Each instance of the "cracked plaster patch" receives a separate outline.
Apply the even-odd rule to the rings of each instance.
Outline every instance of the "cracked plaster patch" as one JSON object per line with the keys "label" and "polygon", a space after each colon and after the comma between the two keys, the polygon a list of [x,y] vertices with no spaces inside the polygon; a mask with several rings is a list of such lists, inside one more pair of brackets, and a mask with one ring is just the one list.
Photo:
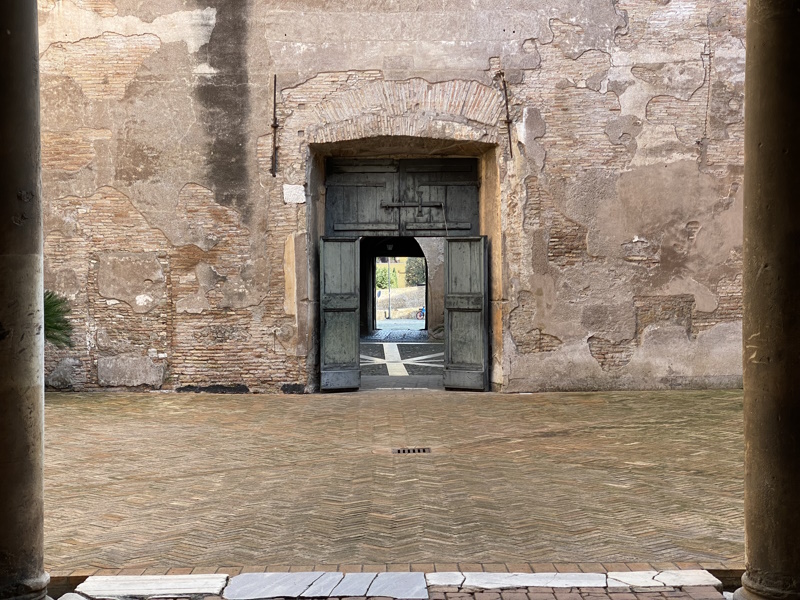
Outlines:
{"label": "cracked plaster patch", "polygon": [[546,151],[542,145],[538,140],[546,135],[546,124],[539,110],[534,107],[525,107],[522,112],[522,120],[516,124],[517,132],[517,137],[526,154],[540,170],[544,167],[546,156]]}
{"label": "cracked plaster patch", "polygon": [[[337,65],[348,64],[355,70],[384,69],[384,57],[414,55],[414,69],[441,73],[451,70],[483,70],[487,57],[499,56],[507,69],[529,69],[539,67],[535,43],[549,44],[553,39],[552,22],[557,19],[576,28],[569,40],[569,52],[576,55],[591,48],[611,50],[616,36],[627,27],[627,15],[609,0],[546,0],[533,7],[523,0],[512,0],[503,5],[503,18],[497,18],[497,9],[442,12],[415,11],[411,9],[388,15],[376,14],[366,10],[309,10],[298,20],[292,12],[267,8],[260,14],[275,37],[267,39],[268,49],[279,71],[303,73],[338,70]],[[369,41],[369,52],[353,52],[360,42]],[[452,46],[458,46],[458,53],[451,52]],[[510,30],[516,39],[509,39]]]}
{"label": "cracked plaster patch", "polygon": [[612,144],[617,145],[622,145],[632,154],[636,152],[637,146],[636,137],[643,131],[643,124],[642,120],[634,115],[623,115],[618,118],[609,121],[606,127],[605,132]]}
{"label": "cracked plaster patch", "polygon": [[152,35],[158,38],[160,43],[185,42],[190,53],[194,53],[207,43],[216,24],[216,8],[209,7],[190,11],[180,11],[159,17],[149,23],[133,16],[103,16],[91,10],[83,10],[70,1],[57,3],[56,8],[49,12],[46,21],[39,27],[39,43],[40,53],[44,53],[49,46],[56,43],[72,43],[91,38],[96,38],[105,33],[113,33],[125,36]]}
{"label": "cracked plaster patch", "polygon": [[690,277],[679,276],[671,279],[668,284],[664,287],[660,293],[667,295],[692,294],[695,299],[696,310],[703,312],[712,312],[718,307],[718,297],[709,288]]}
{"label": "cracked plaster patch", "polygon": [[161,265],[155,253],[140,253],[117,252],[99,254],[97,279],[99,294],[105,298],[116,299],[128,304],[135,313],[147,313],[158,304],[166,293],[165,279]]}
{"label": "cracked plaster patch", "polygon": [[226,278],[218,273],[212,266],[205,263],[199,263],[195,268],[195,273],[187,277],[185,282],[182,277],[181,283],[185,283],[191,281],[198,281],[198,287],[197,291],[187,296],[180,298],[176,303],[176,311],[179,313],[200,314],[205,310],[209,310],[212,308],[207,297],[207,293],[219,283],[224,282]]}
{"label": "cracked plaster patch", "polygon": [[631,74],[639,80],[643,81],[658,90],[660,94],[673,96],[682,100],[689,100],[694,93],[706,82],[706,68],[702,60],[693,60],[651,64],[636,64],[631,69]]}
{"label": "cracked plaster patch", "polygon": [[116,15],[118,11],[116,6],[112,0],[71,0],[75,5],[84,10],[91,10],[105,17],[110,17]]}
{"label": "cracked plaster patch", "polygon": [[201,63],[194,68],[192,72],[196,75],[207,76],[212,76],[218,73],[220,71],[207,63]]}

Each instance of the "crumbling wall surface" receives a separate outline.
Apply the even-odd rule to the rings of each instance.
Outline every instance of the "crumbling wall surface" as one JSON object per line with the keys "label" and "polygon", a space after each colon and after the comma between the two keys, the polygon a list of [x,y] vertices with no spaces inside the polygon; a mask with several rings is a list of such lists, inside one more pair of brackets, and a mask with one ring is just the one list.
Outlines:
{"label": "crumbling wall surface", "polygon": [[70,297],[75,328],[74,348],[47,350],[48,384],[61,389],[120,387],[256,390],[303,389],[306,380],[304,355],[298,355],[296,316],[284,310],[284,241],[305,219],[302,207],[284,207],[278,186],[262,186],[258,178],[252,121],[266,119],[267,105],[254,108],[250,98],[267,95],[249,80],[249,4],[240,0],[212,0],[205,2],[98,0],[40,0],[43,180],[48,210],[45,241],[47,286]]}
{"label": "crumbling wall surface", "polygon": [[[508,390],[550,390],[741,386],[741,279],[743,138],[744,2],[672,2],[615,4],[627,17],[611,48],[573,49],[571,39],[576,27],[556,22],[553,43],[538,45],[542,66],[527,74],[514,94],[520,105],[517,123],[520,202],[510,204],[505,227],[508,260],[509,326],[504,339],[517,351],[506,351]],[[559,343],[541,343],[546,333]]]}
{"label": "crumbling wall surface", "polygon": [[[744,0],[630,2],[609,0],[395,0],[328,2],[320,0],[40,0],[43,188],[48,207],[45,244],[46,286],[71,298],[76,347],[46,352],[50,385],[61,388],[130,387],[300,391],[315,378],[315,250],[325,192],[318,169],[321,149],[362,139],[370,149],[408,156],[427,148],[490,147],[499,183],[496,198],[482,192],[482,202],[496,202],[497,229],[489,232],[493,279],[501,284],[493,299],[493,386],[507,391],[718,386],[740,384],[744,41]],[[276,172],[273,177],[272,75],[278,76]],[[404,152],[403,140],[435,140],[413,144]]]}

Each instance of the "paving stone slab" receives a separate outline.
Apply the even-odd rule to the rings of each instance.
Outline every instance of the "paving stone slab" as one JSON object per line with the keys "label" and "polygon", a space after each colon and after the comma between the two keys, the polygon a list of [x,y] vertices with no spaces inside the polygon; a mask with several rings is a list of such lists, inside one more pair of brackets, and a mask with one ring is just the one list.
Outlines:
{"label": "paving stone slab", "polygon": [[330,596],[343,597],[351,597],[365,596],[372,582],[376,577],[378,573],[347,573],[338,585],[331,592]]}
{"label": "paving stone slab", "polygon": [[465,579],[465,575],[460,572],[432,572],[425,575],[428,585],[433,586],[461,586]]}
{"label": "paving stone slab", "polygon": [[88,578],[76,588],[77,592],[89,597],[112,598],[143,598],[155,596],[172,596],[219,595],[227,582],[229,576],[222,574],[199,575],[111,576],[92,576]]}
{"label": "paving stone slab", "polygon": [[608,583],[608,587],[630,586],[633,587],[663,587],[665,584],[654,579],[660,572],[652,570],[653,571],[611,572],[607,573]]}
{"label": "paving stone slab", "polygon": [[666,585],[675,587],[694,586],[712,586],[720,590],[722,589],[722,582],[706,570],[669,570],[661,571],[654,579]]}
{"label": "paving stone slab", "polygon": [[370,596],[379,596],[410,600],[428,600],[428,595],[425,574],[418,572],[383,572],[378,574],[370,586],[367,595]]}
{"label": "paving stone slab", "polygon": [[229,600],[257,600],[270,598],[285,597],[297,598],[325,573],[321,572],[311,572],[279,573],[247,573],[233,577],[223,593],[223,597]]}
{"label": "paving stone slab", "polygon": [[336,586],[340,583],[345,574],[337,572],[325,572],[322,576],[313,583],[306,591],[301,594],[301,597],[315,598],[320,597],[328,597]]}
{"label": "paving stone slab", "polygon": [[464,574],[465,578],[463,583],[463,587],[469,587],[489,589],[497,589],[523,587],[550,587],[550,582],[555,578],[556,573],[501,573],[472,572]]}
{"label": "paving stone slab", "polygon": [[591,588],[606,588],[606,575],[601,573],[555,573],[553,578],[547,587],[560,588],[570,588],[574,587]]}

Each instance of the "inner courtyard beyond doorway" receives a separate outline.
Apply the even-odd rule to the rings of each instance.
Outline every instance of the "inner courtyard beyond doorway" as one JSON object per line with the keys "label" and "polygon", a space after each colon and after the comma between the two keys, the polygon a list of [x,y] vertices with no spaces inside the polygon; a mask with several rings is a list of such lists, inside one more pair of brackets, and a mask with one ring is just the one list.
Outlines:
{"label": "inner courtyard beyond doorway", "polygon": [[[429,285],[427,264],[424,255],[409,256],[379,256],[372,261],[375,284],[370,299],[374,299],[373,310],[368,312],[368,306],[362,305],[362,315],[361,350],[362,389],[439,389],[443,387],[443,292],[440,280],[436,286]],[[399,241],[405,238],[387,238],[383,245],[389,254],[396,250],[395,240]],[[411,238],[408,247],[423,253],[415,239]],[[441,248],[441,238],[431,238]],[[433,304],[436,308],[433,315],[427,308]],[[434,263],[434,271],[441,268],[440,264]],[[431,317],[431,326],[426,325]],[[433,301],[428,303],[429,295]]]}

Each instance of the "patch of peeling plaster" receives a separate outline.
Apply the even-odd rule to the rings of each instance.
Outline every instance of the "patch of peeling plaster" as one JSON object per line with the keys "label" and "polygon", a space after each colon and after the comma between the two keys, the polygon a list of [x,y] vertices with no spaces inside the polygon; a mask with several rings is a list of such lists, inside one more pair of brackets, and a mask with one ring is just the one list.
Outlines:
{"label": "patch of peeling plaster", "polygon": [[[704,24],[709,17],[702,8],[694,3],[672,3],[651,9],[643,22],[638,22],[626,43],[622,43],[611,51],[611,64],[604,87],[618,97],[621,114],[637,118],[643,125],[638,135],[616,141],[626,146],[632,154],[630,166],[644,166],[666,161],[697,160],[699,152],[687,130],[697,128],[689,127],[682,121],[666,118],[649,119],[648,108],[656,98],[666,114],[673,110],[682,113],[704,111],[694,105],[705,107],[712,67],[712,57],[709,52],[708,29],[697,24]],[[664,22],[675,29],[675,34],[665,38],[663,32]],[[614,144],[614,136],[612,131],[609,136]],[[684,103],[692,103],[693,107],[686,107]]]}
{"label": "patch of peeling plaster", "polygon": [[497,18],[497,8],[445,12],[417,10],[411,7],[387,14],[348,8],[331,8],[331,3],[310,4],[298,20],[294,12],[266,4],[258,18],[263,21],[268,50],[278,70],[306,74],[323,71],[339,71],[344,67],[361,70],[384,68],[384,56],[414,56],[414,70],[429,71],[432,78],[445,71],[483,70],[488,57],[499,57],[504,68],[535,68],[539,65],[534,43],[548,44],[554,40],[553,27],[569,27],[573,30],[563,51],[574,57],[590,49],[612,50],[615,38],[627,27],[627,15],[609,0],[546,0],[533,4],[525,0],[508,0],[504,5],[504,19]]}
{"label": "patch of peeling plaster", "polygon": [[[41,73],[63,75],[73,78],[85,95],[90,98],[103,98],[122,99],[129,84],[145,59],[160,48],[161,42],[157,36],[147,34],[143,35],[125,36],[114,33],[104,33],[98,37],[85,39],[72,43],[55,43],[47,48],[40,59]],[[115,69],[111,74],[105,70],[110,59],[115,65]]]}
{"label": "patch of peeling plaster", "polygon": [[69,0],[65,0],[56,4],[49,12],[46,20],[39,27],[39,48],[41,54],[51,45],[57,43],[72,43],[88,38],[95,38],[106,32],[111,32],[126,36],[133,36],[150,34],[158,37],[162,43],[186,42],[189,52],[194,53],[208,42],[216,23],[216,9],[211,7],[189,11],[180,11],[159,17],[149,23],[133,16],[104,16],[92,10],[81,9]]}

